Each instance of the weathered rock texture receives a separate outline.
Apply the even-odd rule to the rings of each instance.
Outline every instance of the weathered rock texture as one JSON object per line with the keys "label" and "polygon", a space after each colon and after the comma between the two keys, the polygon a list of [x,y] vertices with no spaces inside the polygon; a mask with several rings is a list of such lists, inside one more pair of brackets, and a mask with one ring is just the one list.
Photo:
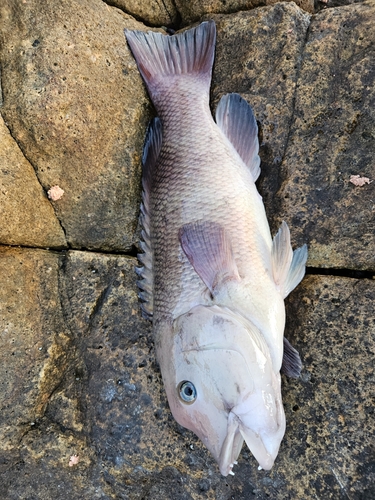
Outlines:
{"label": "weathered rock texture", "polygon": [[374,28],[375,6],[374,2],[338,9],[324,11],[312,22],[303,54],[294,110],[294,120],[281,170],[282,185],[277,197],[280,202],[279,220],[286,217],[295,229],[294,234],[297,242],[309,241],[309,261],[312,266],[375,270],[374,234],[375,230],[375,182],[357,188],[349,182],[351,175],[359,175],[375,180],[374,158],[375,154],[375,32]]}
{"label": "weathered rock texture", "polygon": [[[109,1],[127,13],[96,0],[53,0],[46,2],[8,0],[1,4],[1,114],[6,122],[0,121],[0,375],[0,497],[6,500],[213,499],[375,499],[374,396],[375,327],[373,309],[375,294],[374,267],[374,182],[358,188],[348,182],[352,173],[374,179],[374,35],[375,3],[370,2],[325,10],[313,17],[290,2],[228,15],[222,13],[251,7],[250,3],[197,2],[153,3]],[[139,20],[149,25],[183,23],[214,11],[218,35],[212,90],[213,109],[224,92],[240,92],[253,106],[260,128],[262,171],[259,186],[274,233],[283,218],[290,224],[294,243],[308,243],[311,267],[342,268],[338,276],[309,275],[287,301],[287,337],[300,352],[305,365],[300,380],[283,379],[283,396],[288,428],[275,465],[271,472],[260,471],[248,450],[242,450],[235,477],[221,478],[217,465],[197,438],[172,420],[154,354],[150,323],[140,317],[133,257],[125,254],[136,243],[138,206],[140,197],[140,163],[144,134],[152,109],[134,62],[123,38],[123,27],[147,29]],[[49,201],[45,193],[56,184],[65,191],[60,200]],[[349,269],[362,271],[362,279],[349,278]],[[3,245],[33,246],[42,248],[11,248]],[[78,454],[78,464],[69,460]]]}
{"label": "weathered rock texture", "polygon": [[98,0],[39,2],[35,0],[26,3],[9,1],[1,5],[2,23],[1,47],[3,104],[2,113],[13,136],[36,171],[39,180],[46,191],[52,186],[58,185],[66,192],[60,201],[54,202],[54,207],[64,229],[68,243],[75,248],[103,249],[107,251],[129,250],[135,241],[136,222],[140,198],[140,162],[144,132],[150,116],[150,107],[134,61],[125,43],[123,27],[146,29],[130,17]]}
{"label": "weathered rock texture", "polygon": [[179,20],[180,16],[173,1],[171,0],[106,0],[107,5],[112,5],[118,8],[149,26],[176,26]]}
{"label": "weathered rock texture", "polygon": [[[186,24],[199,20],[203,16],[208,14],[211,16],[214,14],[227,14],[242,11],[248,11],[257,7],[267,5],[273,5],[277,3],[275,0],[175,0],[179,12],[182,18],[183,23]],[[307,12],[314,13],[314,0],[298,0],[294,3]]]}
{"label": "weathered rock texture", "polygon": [[274,233],[284,218],[293,229],[292,237],[298,246],[309,241],[309,262],[310,266],[371,270],[375,269],[374,235],[375,227],[375,182],[358,188],[349,182],[351,174],[359,174],[374,180],[375,132],[375,85],[374,56],[375,32],[372,28],[375,15],[375,4],[371,3],[324,11],[310,22],[309,16],[294,5],[283,3],[269,9],[259,9],[227,16],[214,16],[219,29],[212,93],[215,104],[226,92],[239,92],[250,102],[260,123],[262,169],[260,187]]}
{"label": "weathered rock texture", "polygon": [[37,419],[43,416],[48,400],[61,381],[68,365],[70,339],[62,315],[58,287],[58,254],[43,250],[27,249],[15,249],[0,247],[0,273],[2,285],[0,289],[0,327],[2,344],[0,368],[1,372],[0,399],[2,424],[0,428],[2,450],[16,450],[22,436],[31,431]]}
{"label": "weathered rock texture", "polygon": [[0,117],[0,219],[0,240],[2,244],[30,246],[35,247],[50,247],[59,248],[67,246],[63,230],[46,195],[38,181],[34,170],[20,150],[17,144],[11,136],[1,116]]}
{"label": "weathered rock texture", "polygon": [[[274,212],[272,208],[275,202],[275,195],[280,185],[280,165],[285,154],[293,115],[296,89],[304,47],[310,23],[310,15],[302,11],[293,3],[283,3],[271,8],[242,12],[228,16],[213,16],[217,24],[218,34],[212,89],[213,107],[215,108],[222,95],[231,92],[240,93],[251,105],[258,120],[260,133],[261,176],[259,183],[268,214],[272,216]],[[277,225],[272,225],[273,232],[277,231]]]}
{"label": "weathered rock texture", "polygon": [[[271,472],[259,472],[250,453],[244,449],[234,478],[222,478],[213,460],[195,436],[180,427],[171,417],[155,362],[149,323],[139,317],[133,267],[135,259],[72,251],[59,257],[43,251],[7,250],[2,260],[10,279],[19,283],[17,293],[22,293],[25,304],[34,305],[34,294],[50,294],[53,299],[39,301],[39,308],[32,313],[26,306],[19,315],[19,324],[29,324],[39,335],[24,337],[17,324],[8,335],[11,343],[8,356],[13,361],[3,360],[14,386],[5,392],[2,404],[8,424],[5,430],[8,445],[3,455],[3,491],[8,499],[26,498],[36,489],[40,499],[65,498],[67,487],[71,498],[145,498],[149,499],[200,498],[308,498],[350,498],[371,498],[375,485],[374,451],[372,443],[375,422],[373,404],[375,339],[374,319],[367,306],[375,300],[375,282],[371,280],[310,276],[290,299],[288,305],[289,321],[285,333],[302,354],[305,368],[299,381],[283,380],[283,394],[288,426],[277,462]],[[26,320],[25,316],[45,318],[52,310],[59,323],[53,326],[71,357],[68,368],[59,343],[50,334],[50,327]],[[25,391],[24,378],[34,380],[27,372],[31,366],[40,379],[39,384]],[[69,457],[74,454],[80,455],[78,464],[69,468]],[[60,302],[51,305],[50,300],[56,300],[56,283],[59,283]],[[47,261],[52,266],[50,271],[38,263]],[[45,369],[53,363],[55,373],[51,374]],[[58,388],[49,387],[49,380],[55,380]],[[29,289],[31,270],[35,284]],[[8,374],[2,373],[2,380],[9,380]],[[55,276],[59,259],[59,277]]]}

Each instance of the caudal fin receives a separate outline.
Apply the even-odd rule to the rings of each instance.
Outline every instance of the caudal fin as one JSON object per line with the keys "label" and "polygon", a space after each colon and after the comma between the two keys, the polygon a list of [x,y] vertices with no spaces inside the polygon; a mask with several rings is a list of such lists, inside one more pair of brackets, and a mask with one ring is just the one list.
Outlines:
{"label": "caudal fin", "polygon": [[155,92],[160,82],[168,77],[197,74],[201,78],[206,76],[208,81],[208,87],[210,82],[214,55],[216,35],[216,29],[214,21],[208,21],[182,33],[171,36],[164,35],[160,33],[125,30],[125,35],[138,66],[140,72],[145,82],[153,102]]}

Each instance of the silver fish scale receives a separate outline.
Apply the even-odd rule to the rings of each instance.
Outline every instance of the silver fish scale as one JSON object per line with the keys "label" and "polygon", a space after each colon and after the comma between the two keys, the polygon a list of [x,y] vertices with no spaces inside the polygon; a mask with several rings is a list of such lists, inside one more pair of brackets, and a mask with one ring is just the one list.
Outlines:
{"label": "silver fish scale", "polygon": [[[156,352],[172,413],[180,425],[194,431],[215,457],[224,476],[231,474],[244,440],[262,467],[268,470],[272,467],[285,431],[285,416],[282,405],[279,370],[283,366],[292,377],[300,374],[301,364],[298,354],[283,337],[285,322],[284,298],[303,277],[307,255],[306,246],[292,252],[289,229],[285,221],[272,241],[263,203],[254,184],[260,173],[256,121],[246,101],[237,94],[224,95],[216,113],[218,126],[213,120],[209,108],[209,94],[215,42],[215,24],[211,21],[171,37],[152,32],[126,31],[127,38],[160,119],[153,122],[149,130],[143,157],[144,172],[143,179],[144,193],[141,211],[145,254],[140,256],[143,266],[139,271],[143,314],[153,314],[153,329]],[[183,380],[194,389],[194,399],[188,406],[181,390]],[[287,351],[287,364],[283,363],[283,346]]]}
{"label": "silver fish scale", "polygon": [[[263,205],[247,168],[213,121],[209,108],[207,92],[195,83],[193,88],[188,81],[180,79],[177,85],[164,84],[160,90],[159,110],[163,126],[163,136],[162,149],[153,176],[150,211],[151,238],[154,255],[153,265],[154,277],[154,320],[172,319],[189,310],[192,304],[209,303],[205,286],[183,253],[178,238],[179,230],[184,224],[195,221],[210,221],[219,223],[225,227],[230,236],[237,265],[241,276],[260,281],[265,274],[271,275],[271,263],[266,257],[270,255],[271,239]],[[268,251],[259,252],[262,247]]]}

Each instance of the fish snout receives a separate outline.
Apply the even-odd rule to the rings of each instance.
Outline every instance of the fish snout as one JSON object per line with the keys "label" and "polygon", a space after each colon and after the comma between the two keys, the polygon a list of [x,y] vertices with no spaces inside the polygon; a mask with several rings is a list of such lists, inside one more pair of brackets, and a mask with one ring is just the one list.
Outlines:
{"label": "fish snout", "polygon": [[228,415],[228,421],[227,434],[223,443],[219,460],[218,459],[221,474],[225,476],[229,474],[233,474],[232,470],[233,464],[235,464],[242,447],[244,441],[259,464],[261,468],[267,470],[271,469],[277,456],[281,442],[285,432],[285,415],[281,401],[261,392],[253,395],[245,401],[233,408]]}
{"label": "fish snout", "polygon": [[280,398],[276,397],[272,394],[261,391],[253,396],[246,404],[232,410],[237,416],[239,420],[239,430],[248,447],[261,467],[266,470],[271,469],[277,456],[282,439],[284,435],[286,426],[284,409]]}

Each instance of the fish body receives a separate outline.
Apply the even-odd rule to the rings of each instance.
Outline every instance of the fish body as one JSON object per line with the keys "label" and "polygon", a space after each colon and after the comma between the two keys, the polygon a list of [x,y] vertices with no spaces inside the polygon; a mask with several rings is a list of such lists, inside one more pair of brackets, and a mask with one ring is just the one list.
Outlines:
{"label": "fish body", "polygon": [[141,208],[143,236],[139,287],[145,315],[152,317],[156,351],[171,410],[177,421],[197,434],[214,456],[223,475],[230,473],[245,440],[261,467],[271,469],[285,430],[285,422],[280,389],[280,372],[285,344],[290,355],[289,372],[300,363],[298,354],[283,338],[285,322],[284,298],[303,277],[307,253],[305,247],[292,252],[288,227],[284,222],[276,237],[272,239],[263,203],[255,184],[259,171],[257,125],[250,107],[237,93],[224,96],[217,107],[215,123],[209,109],[209,96],[216,32],[214,22],[206,22],[195,28],[170,37],[151,32],[125,31],[126,36],[159,117],[152,122],[146,140],[143,158],[143,200]]}

